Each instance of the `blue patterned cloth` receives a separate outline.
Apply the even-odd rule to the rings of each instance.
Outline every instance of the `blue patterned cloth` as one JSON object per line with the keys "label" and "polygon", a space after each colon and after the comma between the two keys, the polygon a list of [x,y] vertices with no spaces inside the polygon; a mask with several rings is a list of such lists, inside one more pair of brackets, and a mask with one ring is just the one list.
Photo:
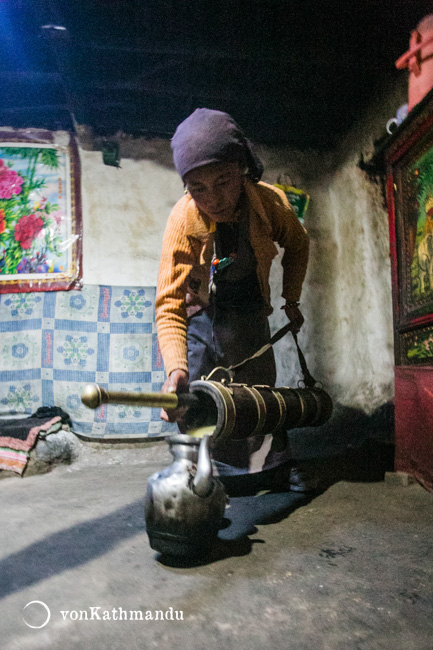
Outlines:
{"label": "blue patterned cloth", "polygon": [[42,406],[58,406],[69,414],[74,432],[91,438],[108,439],[144,438],[162,436],[177,431],[176,426],[160,420],[159,409],[120,405],[104,405],[94,411],[81,404],[81,391],[86,384],[96,382],[106,389],[116,391],[158,392],[165,378],[163,363],[157,339],[154,315],[155,287],[124,287],[85,285],[81,291],[63,291],[4,294],[0,296],[0,417],[8,417],[18,414],[31,414]]}

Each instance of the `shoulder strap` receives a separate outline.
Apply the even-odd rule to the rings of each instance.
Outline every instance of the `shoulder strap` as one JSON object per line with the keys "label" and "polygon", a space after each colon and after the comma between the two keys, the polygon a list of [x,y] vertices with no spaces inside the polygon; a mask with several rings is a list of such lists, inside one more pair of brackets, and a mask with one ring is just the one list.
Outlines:
{"label": "shoulder strap", "polygon": [[229,371],[236,371],[250,361],[259,357],[268,350],[287,333],[291,330],[297,349],[299,361],[303,375],[303,380],[306,387],[312,387],[317,383],[309,371],[306,362],[305,358],[301,350],[297,339],[297,335],[292,331],[292,323],[287,323],[271,337],[270,341],[252,355],[239,363],[233,365],[228,368]]}

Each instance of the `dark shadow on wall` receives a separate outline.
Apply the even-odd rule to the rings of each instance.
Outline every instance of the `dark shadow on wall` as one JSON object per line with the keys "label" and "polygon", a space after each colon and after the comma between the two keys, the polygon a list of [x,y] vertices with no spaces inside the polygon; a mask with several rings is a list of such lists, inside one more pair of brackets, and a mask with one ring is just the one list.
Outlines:
{"label": "dark shadow on wall", "polygon": [[340,480],[355,481],[382,481],[386,471],[393,471],[394,463],[394,404],[388,401],[369,415],[360,410],[336,404],[332,418],[323,426],[315,428],[294,429],[288,433],[293,458],[304,466],[317,472],[324,488]]}

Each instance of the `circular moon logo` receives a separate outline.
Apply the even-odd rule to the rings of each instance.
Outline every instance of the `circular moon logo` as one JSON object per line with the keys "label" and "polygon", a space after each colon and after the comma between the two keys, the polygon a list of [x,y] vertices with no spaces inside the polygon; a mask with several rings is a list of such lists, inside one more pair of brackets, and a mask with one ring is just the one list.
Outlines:
{"label": "circular moon logo", "polygon": [[[23,609],[24,612],[27,608],[32,605],[37,605],[42,606],[46,614],[46,618],[43,623],[39,625],[35,625],[28,623],[23,615],[23,619],[26,625],[31,628],[35,629],[39,629],[45,627],[48,623],[51,617],[51,613],[49,607],[42,601],[34,600],[27,603]],[[33,611],[36,608],[32,607]]]}

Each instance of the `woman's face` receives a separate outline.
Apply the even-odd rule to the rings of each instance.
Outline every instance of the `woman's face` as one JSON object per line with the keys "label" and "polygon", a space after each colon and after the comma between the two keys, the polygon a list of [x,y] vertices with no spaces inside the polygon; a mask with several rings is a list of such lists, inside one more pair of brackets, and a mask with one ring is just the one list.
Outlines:
{"label": "woman's face", "polygon": [[225,222],[233,220],[244,185],[244,174],[238,162],[222,162],[220,163],[213,163],[193,170],[186,175],[185,179],[186,187],[198,208],[214,222]]}

